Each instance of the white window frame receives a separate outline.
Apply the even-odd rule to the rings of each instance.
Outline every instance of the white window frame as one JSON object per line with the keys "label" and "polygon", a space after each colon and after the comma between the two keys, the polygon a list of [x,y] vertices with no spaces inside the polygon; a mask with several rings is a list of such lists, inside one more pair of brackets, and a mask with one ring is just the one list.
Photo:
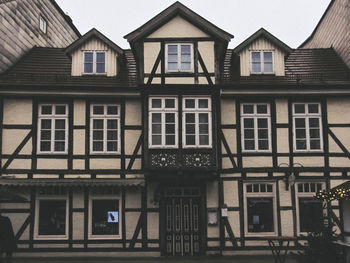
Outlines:
{"label": "white window frame", "polygon": [[[294,152],[323,152],[323,141],[322,120],[321,103],[317,102],[296,102],[292,104],[293,126],[293,148]],[[310,146],[310,132],[309,119],[312,118],[318,118],[319,120],[320,145],[320,149],[311,149]],[[295,119],[298,118],[303,118],[305,119],[306,139],[306,149],[297,149],[296,140],[296,130]],[[295,104],[304,104],[305,106],[305,113],[295,113]],[[308,105],[310,104],[317,104],[318,106],[318,113],[308,113]]]}
{"label": "white window frame", "polygon": [[[106,75],[107,73],[107,51],[105,50],[84,50],[82,53],[82,71],[83,75]],[[105,68],[104,72],[97,73],[97,53],[104,53],[105,55],[105,60],[104,65],[105,63]],[[85,72],[85,53],[93,53],[93,63],[92,61],[93,67],[93,71],[91,72]]]}
{"label": "white window frame", "polygon": [[[241,103],[240,108],[241,114],[241,138],[242,152],[271,152],[271,116],[270,103]],[[268,148],[269,149],[263,150],[258,149],[259,145],[258,144],[259,140],[258,139],[258,119],[260,118],[267,118],[268,126]],[[245,149],[245,144],[244,121],[245,117],[246,118],[254,119],[254,137],[255,149],[251,150],[249,150]],[[267,105],[267,114],[257,113],[257,106],[260,105]],[[244,105],[253,105],[254,109],[254,113],[250,114],[243,111]]]}
{"label": "white window frame", "polygon": [[[120,136],[121,132],[120,117],[120,105],[118,104],[102,104],[96,103],[90,105],[90,153],[93,154],[116,154],[120,153],[121,145]],[[117,139],[117,151],[107,151],[107,121],[111,119],[113,120],[117,119],[118,120],[118,124],[117,131],[118,132]],[[104,124],[103,127],[103,151],[93,151],[93,120],[96,119],[102,119]],[[118,109],[118,114],[114,115],[108,115],[107,112],[107,107],[109,106],[116,106]],[[104,114],[100,114],[94,115],[93,110],[94,105],[95,106],[103,106],[104,108]]]}
{"label": "white window frame", "polygon": [[[165,46],[165,71],[169,73],[174,72],[194,72],[194,52],[193,43],[190,43],[183,42],[179,43],[166,43]],[[189,70],[185,70],[181,69],[181,45],[190,45],[191,55],[191,66]],[[172,70],[168,69],[168,46],[171,45],[177,45],[178,52],[177,57],[178,55],[177,63],[178,67],[176,70]]]}
{"label": "white window frame", "polygon": [[45,34],[47,34],[47,21],[44,17],[40,15],[39,20],[39,27],[40,31],[44,33]]}
{"label": "white window frame", "polygon": [[[322,184],[322,189],[323,191],[326,187],[325,182],[321,181],[298,181],[300,182],[296,182],[294,186],[295,187],[295,191],[296,209],[296,213],[297,223],[296,221],[297,227],[297,235],[306,235],[309,233],[307,232],[301,232],[300,229],[300,217],[299,202],[299,198],[314,198],[317,192],[317,188],[315,185],[315,192],[310,192],[312,191],[306,192],[299,192],[298,187],[299,184],[306,184],[304,183],[313,184]],[[327,212],[325,208],[323,211],[324,216],[326,213],[327,215]]]}
{"label": "white window frame", "polygon": [[[275,74],[275,63],[274,54],[274,50],[251,50],[250,53],[250,70],[251,74]],[[270,72],[265,72],[264,65],[264,52],[271,52],[272,54],[272,71]],[[259,72],[254,72],[253,69],[253,61],[252,56],[253,52],[260,52],[260,65],[261,71]]]}
{"label": "white window frame", "polygon": [[[207,97],[207,96],[200,97],[196,96],[197,97],[189,96],[184,96],[182,100],[182,147],[185,148],[212,148],[212,106],[211,97]],[[208,133],[209,138],[208,140],[209,144],[207,145],[200,145],[199,142],[199,114],[202,113],[207,113],[208,115],[208,124],[209,128]],[[194,113],[195,115],[195,145],[186,145],[186,113]],[[195,107],[193,108],[186,108],[185,101],[187,99],[194,99],[195,101]],[[204,99],[208,100],[208,108],[199,108],[199,101],[200,99]]]}
{"label": "white window frame", "polygon": [[[245,236],[276,236],[278,227],[277,212],[276,190],[276,183],[274,182],[262,181],[254,181],[252,182],[246,182],[243,184],[244,204],[244,228]],[[247,198],[265,198],[263,197],[269,198],[273,198],[273,215],[274,223],[273,221],[274,228],[274,232],[248,232],[248,215]],[[272,186],[272,192],[247,192],[246,187],[246,186],[250,184],[271,184]]]}
{"label": "white window frame", "polygon": [[[122,200],[121,195],[120,193],[116,195],[116,194],[111,195],[105,194],[92,194],[90,191],[89,195],[89,199],[88,226],[88,239],[94,240],[99,239],[121,239],[122,237],[122,232],[121,234],[122,228],[121,229],[122,224],[122,220],[121,211],[125,208],[123,207],[122,206]],[[119,203],[118,207],[119,219],[119,230],[119,234],[117,235],[93,235],[92,232],[92,204],[93,200],[111,200],[118,201]]]}
{"label": "white window frame", "polygon": [[[35,215],[34,238],[36,240],[66,240],[68,239],[69,223],[69,209],[68,194],[68,190],[67,193],[63,195],[43,195],[37,194],[35,206]],[[42,200],[53,200],[51,201],[60,200],[65,200],[66,202],[66,224],[65,235],[39,235],[39,222],[40,202]]]}
{"label": "white window frame", "polygon": [[[58,104],[39,104],[38,107],[38,129],[37,134],[38,138],[37,143],[37,153],[42,154],[67,154],[68,150],[68,140],[69,126],[68,119],[69,115],[68,110],[68,104],[56,103]],[[65,150],[63,151],[55,151],[54,149],[55,137],[55,120],[58,120],[56,119],[61,119],[65,120]],[[41,120],[43,120],[44,119],[50,119],[51,121],[51,140],[50,138],[51,147],[50,151],[41,151],[40,147],[41,143]],[[43,106],[51,106],[52,110],[52,114],[43,114],[42,115],[41,110]],[[65,114],[57,114],[55,113],[56,109],[56,106],[65,106]]]}
{"label": "white window frame", "polygon": [[[149,126],[148,131],[148,139],[149,143],[148,144],[151,149],[163,148],[170,149],[178,148],[178,139],[179,135],[178,128],[178,97],[174,96],[166,96],[168,97],[160,96],[150,96],[148,102],[149,103],[148,122]],[[175,145],[166,145],[165,142],[166,138],[165,129],[165,114],[168,113],[174,113],[175,115]],[[162,142],[161,145],[152,145],[152,114],[154,113],[160,113],[161,115],[161,138]],[[152,108],[152,99],[160,99],[162,104],[161,108]],[[174,99],[174,108],[165,108],[165,100],[168,99]]]}

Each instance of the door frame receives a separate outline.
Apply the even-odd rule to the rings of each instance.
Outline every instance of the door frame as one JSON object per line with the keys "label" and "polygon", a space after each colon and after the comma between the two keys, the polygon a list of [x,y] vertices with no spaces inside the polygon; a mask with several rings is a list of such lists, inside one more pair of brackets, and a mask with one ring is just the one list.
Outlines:
{"label": "door frame", "polygon": [[[200,239],[200,250],[199,255],[204,255],[207,249],[207,210],[206,187],[206,182],[196,181],[190,180],[192,181],[181,181],[183,182],[176,181],[164,182],[160,183],[160,187],[161,191],[160,190],[159,213],[159,240],[160,244],[159,245],[161,252],[161,256],[168,256],[166,252],[166,223],[165,225],[166,217],[165,190],[168,187],[183,187],[188,186],[195,187],[199,187],[200,191],[200,214],[199,212],[201,222],[200,227],[201,238]],[[168,257],[173,257],[172,255]]]}

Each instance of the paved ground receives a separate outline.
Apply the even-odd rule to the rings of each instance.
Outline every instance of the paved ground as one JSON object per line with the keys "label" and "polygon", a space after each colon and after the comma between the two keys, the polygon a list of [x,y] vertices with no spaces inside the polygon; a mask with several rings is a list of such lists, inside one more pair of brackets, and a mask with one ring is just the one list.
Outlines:
{"label": "paved ground", "polygon": [[[175,263],[179,262],[184,263],[223,263],[273,263],[274,261],[273,257],[264,255],[265,256],[226,256],[222,257],[216,256],[212,256],[193,258],[173,258],[169,259],[161,258],[90,258],[38,258],[14,258],[12,263],[56,263],[60,262],[71,263],[111,263],[113,262],[118,263],[122,262],[133,263]],[[285,263],[297,263],[299,262],[289,257],[288,257]]]}

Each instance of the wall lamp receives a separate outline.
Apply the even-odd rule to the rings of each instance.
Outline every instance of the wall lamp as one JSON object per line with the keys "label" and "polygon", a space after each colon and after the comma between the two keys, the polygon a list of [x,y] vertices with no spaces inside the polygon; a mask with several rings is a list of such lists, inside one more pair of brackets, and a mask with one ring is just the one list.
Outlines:
{"label": "wall lamp", "polygon": [[[287,191],[289,190],[289,186],[294,186],[296,178],[296,174],[293,170],[292,172],[288,171],[286,172],[285,173],[285,178],[284,178],[286,190]],[[281,167],[285,166],[290,168],[299,167],[303,167],[303,165],[299,163],[294,163],[291,165],[290,165],[286,163],[282,163],[277,166],[279,167]]]}

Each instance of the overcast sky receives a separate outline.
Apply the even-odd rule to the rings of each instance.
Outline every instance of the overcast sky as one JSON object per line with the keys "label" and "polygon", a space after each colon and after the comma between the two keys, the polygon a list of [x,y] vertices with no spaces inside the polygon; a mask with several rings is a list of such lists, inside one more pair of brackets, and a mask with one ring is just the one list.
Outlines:
{"label": "overcast sky", "polygon": [[[235,47],[259,29],[263,27],[278,38],[293,48],[297,47],[311,34],[331,0],[181,0],[182,3],[203,17],[222,29],[234,35],[234,39],[231,40],[229,47],[231,48]],[[94,27],[113,41],[122,48],[129,48],[129,45],[123,36],[129,33],[143,24],[176,1],[172,0],[65,0],[56,0],[62,9],[72,18],[75,25],[82,35]]]}

